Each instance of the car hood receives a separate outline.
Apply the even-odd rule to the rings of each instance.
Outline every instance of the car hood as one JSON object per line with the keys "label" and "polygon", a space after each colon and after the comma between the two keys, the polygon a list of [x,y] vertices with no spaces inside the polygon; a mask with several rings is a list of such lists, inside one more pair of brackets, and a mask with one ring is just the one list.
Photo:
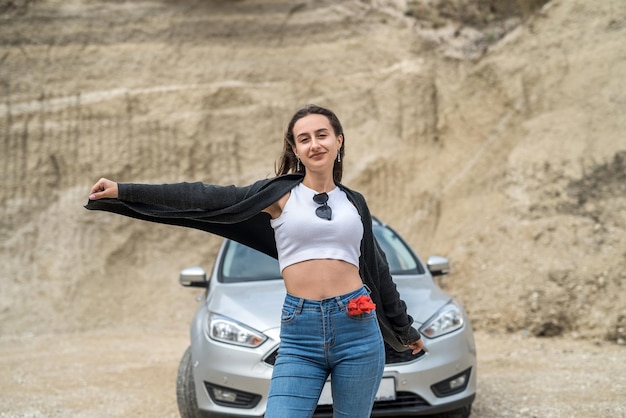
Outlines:
{"label": "car hood", "polygon": [[[286,292],[282,280],[226,284],[221,283],[211,288],[207,302],[208,310],[228,317],[257,330],[263,332],[280,326],[281,309]],[[401,297],[407,304],[408,312],[414,319],[416,329],[430,318],[442,307],[451,300],[451,297],[434,284],[433,280],[427,276],[396,276],[394,280]]]}
{"label": "car hood", "polygon": [[266,281],[226,284],[219,284],[211,289],[207,302],[207,310],[229,317],[259,331],[264,332],[270,329],[279,327],[282,307],[286,292],[282,279]]}
{"label": "car hood", "polygon": [[407,305],[407,310],[414,320],[416,329],[429,319],[441,308],[453,298],[438,287],[429,276],[412,276],[398,276],[394,277],[394,282],[396,283],[398,292]]}

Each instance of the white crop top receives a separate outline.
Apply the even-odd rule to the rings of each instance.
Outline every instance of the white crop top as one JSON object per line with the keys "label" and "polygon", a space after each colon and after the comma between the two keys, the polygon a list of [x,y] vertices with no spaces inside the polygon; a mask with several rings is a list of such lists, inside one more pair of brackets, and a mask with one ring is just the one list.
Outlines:
{"label": "white crop top", "polygon": [[359,267],[360,246],[363,235],[363,226],[359,213],[343,191],[337,187],[328,193],[329,198],[327,204],[332,208],[332,215],[331,220],[323,219],[316,215],[316,210],[320,205],[314,202],[313,197],[317,192],[300,183],[293,188],[280,216],[269,221],[274,230],[281,273],[286,267],[299,262],[314,259],[335,259],[345,261]]}

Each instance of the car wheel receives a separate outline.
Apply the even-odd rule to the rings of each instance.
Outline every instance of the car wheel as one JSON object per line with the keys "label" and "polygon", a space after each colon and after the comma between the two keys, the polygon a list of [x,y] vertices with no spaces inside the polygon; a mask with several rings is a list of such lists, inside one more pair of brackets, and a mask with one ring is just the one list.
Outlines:
{"label": "car wheel", "polygon": [[178,371],[176,387],[178,408],[181,418],[200,418],[196,395],[195,386],[193,378],[193,368],[191,358],[191,349],[189,346],[181,359]]}
{"label": "car wheel", "polygon": [[473,404],[469,404],[469,405],[464,406],[455,410],[435,415],[430,418],[469,418],[471,413],[472,405]]}

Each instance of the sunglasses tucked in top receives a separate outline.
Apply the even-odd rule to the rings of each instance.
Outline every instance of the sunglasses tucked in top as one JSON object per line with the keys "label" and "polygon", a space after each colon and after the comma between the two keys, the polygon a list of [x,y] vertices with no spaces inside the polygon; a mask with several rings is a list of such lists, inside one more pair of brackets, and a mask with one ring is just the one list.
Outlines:
{"label": "sunglasses tucked in top", "polygon": [[316,204],[321,205],[315,210],[316,215],[320,218],[325,219],[330,221],[332,216],[332,211],[331,207],[327,204],[329,197],[327,193],[323,192],[313,196],[313,199]]}

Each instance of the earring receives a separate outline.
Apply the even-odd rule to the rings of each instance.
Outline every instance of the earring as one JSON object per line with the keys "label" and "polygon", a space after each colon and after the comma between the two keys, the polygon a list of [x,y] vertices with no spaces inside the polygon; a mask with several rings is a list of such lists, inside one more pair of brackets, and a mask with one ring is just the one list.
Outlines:
{"label": "earring", "polygon": [[296,156],[297,160],[296,172],[299,172],[300,170],[300,160],[298,156]]}
{"label": "earring", "polygon": [[340,163],[341,163],[341,161],[340,148],[338,151],[337,162]]}

